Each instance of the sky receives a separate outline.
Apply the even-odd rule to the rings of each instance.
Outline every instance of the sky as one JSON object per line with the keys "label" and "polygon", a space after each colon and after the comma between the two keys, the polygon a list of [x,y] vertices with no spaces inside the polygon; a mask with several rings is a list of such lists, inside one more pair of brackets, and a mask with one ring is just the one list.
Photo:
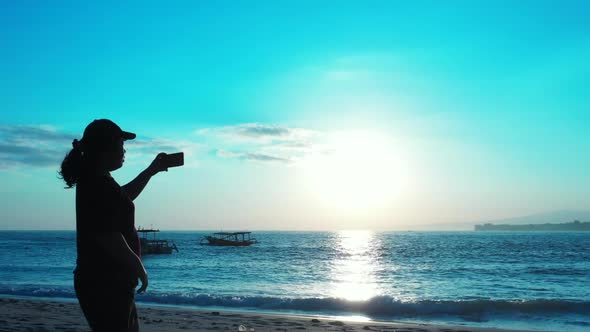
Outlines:
{"label": "sky", "polygon": [[156,175],[136,201],[136,225],[171,230],[324,230],[357,229],[392,230],[492,220],[559,210],[590,210],[590,139],[585,131],[590,125],[590,6],[586,1],[186,1],[152,2],[5,1],[0,4],[0,229],[75,229],[75,190],[66,189],[56,173],[63,158],[91,120],[107,117],[138,137],[126,143],[127,156],[124,167],[111,174],[121,185],[129,182],[160,152],[184,151],[186,166]]}

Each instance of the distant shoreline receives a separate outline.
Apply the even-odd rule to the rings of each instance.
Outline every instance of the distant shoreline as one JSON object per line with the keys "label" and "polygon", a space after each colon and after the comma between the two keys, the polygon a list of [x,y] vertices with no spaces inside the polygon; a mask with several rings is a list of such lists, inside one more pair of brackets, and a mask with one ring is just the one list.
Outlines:
{"label": "distant shoreline", "polygon": [[481,225],[474,225],[475,231],[590,231],[590,222],[581,222],[576,220],[568,223],[556,223],[534,224],[517,225],[511,224],[497,224],[488,223]]}

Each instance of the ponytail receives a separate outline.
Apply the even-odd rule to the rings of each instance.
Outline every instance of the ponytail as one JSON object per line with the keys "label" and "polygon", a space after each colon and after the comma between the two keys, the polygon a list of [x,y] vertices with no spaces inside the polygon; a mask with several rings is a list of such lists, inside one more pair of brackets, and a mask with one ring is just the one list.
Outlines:
{"label": "ponytail", "polygon": [[61,164],[61,168],[59,172],[60,178],[64,180],[67,186],[66,188],[71,188],[75,186],[80,178],[84,169],[84,154],[81,147],[81,142],[75,138],[72,143],[73,148],[65,157]]}

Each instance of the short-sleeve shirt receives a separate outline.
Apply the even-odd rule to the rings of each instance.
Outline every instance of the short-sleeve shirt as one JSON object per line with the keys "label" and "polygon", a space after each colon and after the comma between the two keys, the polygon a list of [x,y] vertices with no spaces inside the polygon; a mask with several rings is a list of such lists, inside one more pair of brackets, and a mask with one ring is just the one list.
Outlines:
{"label": "short-sleeve shirt", "polygon": [[109,254],[96,240],[97,235],[115,232],[121,233],[133,251],[140,257],[140,245],[134,223],[134,204],[114,179],[107,175],[93,175],[81,178],[76,185],[76,218],[77,240],[77,263],[76,272],[91,278],[95,277],[103,283],[108,282],[124,286],[136,287],[137,283],[137,277],[131,267],[121,264],[119,260]]}

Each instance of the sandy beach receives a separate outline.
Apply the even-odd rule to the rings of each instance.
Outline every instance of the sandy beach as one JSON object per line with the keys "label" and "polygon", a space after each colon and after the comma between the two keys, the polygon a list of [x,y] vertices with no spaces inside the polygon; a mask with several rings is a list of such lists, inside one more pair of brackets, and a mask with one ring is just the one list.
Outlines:
{"label": "sandy beach", "polygon": [[[478,328],[420,324],[368,322],[354,322],[327,317],[320,317],[272,314],[261,314],[250,312],[239,312],[159,307],[138,304],[141,331],[149,332],[162,331],[304,331],[376,331],[399,332],[483,332],[487,331],[506,332],[515,330],[485,328]],[[23,331],[90,331],[77,303],[32,299],[22,299],[0,298],[0,306],[2,310],[0,316],[0,331],[4,332]]]}

